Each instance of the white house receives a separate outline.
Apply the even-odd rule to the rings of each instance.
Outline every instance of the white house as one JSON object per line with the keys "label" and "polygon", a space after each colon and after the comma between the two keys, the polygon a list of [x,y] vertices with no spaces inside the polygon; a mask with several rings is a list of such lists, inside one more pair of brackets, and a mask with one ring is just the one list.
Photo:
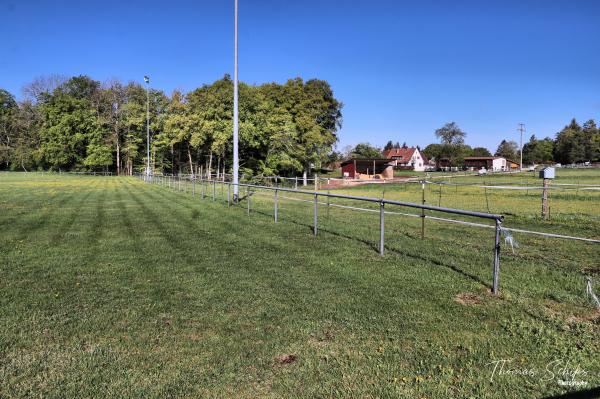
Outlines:
{"label": "white house", "polygon": [[424,171],[426,167],[426,161],[424,157],[417,148],[413,147],[403,147],[399,148],[392,148],[392,149],[383,151],[383,156],[394,161],[395,166],[402,169],[408,169],[416,171]]}
{"label": "white house", "polygon": [[464,159],[466,167],[476,169],[484,168],[491,171],[508,171],[518,169],[519,164],[513,161],[507,159],[503,157],[495,156],[488,157],[465,157]]}

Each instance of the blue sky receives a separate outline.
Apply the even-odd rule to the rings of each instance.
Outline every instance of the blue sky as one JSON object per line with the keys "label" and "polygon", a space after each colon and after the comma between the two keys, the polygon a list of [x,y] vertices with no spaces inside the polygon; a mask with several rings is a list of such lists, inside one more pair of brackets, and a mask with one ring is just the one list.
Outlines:
{"label": "blue sky", "polygon": [[[582,122],[591,118],[600,119],[600,1],[509,1],[426,1],[240,0],[240,79],[249,83],[282,82],[291,77],[316,78],[329,80],[337,97],[344,103],[344,121],[338,148],[364,141],[382,146],[388,139],[422,146],[435,141],[434,129],[453,120],[467,133],[467,143],[495,150],[501,139],[518,139],[517,123],[525,122],[528,135],[552,136],[574,117]],[[68,1],[0,0],[0,86],[21,97],[21,87],[37,76],[52,74],[73,75],[86,74],[101,81],[111,78],[142,81],[144,73],[151,76],[153,86],[169,93],[174,89],[189,90],[232,73],[233,33],[233,0],[193,1]]]}

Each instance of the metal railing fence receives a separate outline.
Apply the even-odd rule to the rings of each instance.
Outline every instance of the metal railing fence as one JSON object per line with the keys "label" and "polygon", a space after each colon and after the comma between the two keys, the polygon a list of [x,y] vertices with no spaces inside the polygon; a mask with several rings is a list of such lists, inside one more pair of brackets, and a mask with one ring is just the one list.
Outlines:
{"label": "metal railing fence", "polygon": [[[251,209],[251,190],[261,190],[273,193],[274,219],[275,224],[279,221],[279,209],[280,193],[293,193],[308,196],[313,204],[313,217],[312,230],[314,235],[318,235],[318,214],[319,198],[325,198],[327,206],[337,206],[330,203],[330,199],[340,199],[356,201],[374,204],[378,204],[379,210],[379,254],[384,257],[385,247],[385,222],[386,206],[394,206],[422,210],[420,217],[425,218],[425,211],[430,211],[477,218],[494,221],[495,232],[494,237],[492,275],[492,294],[499,295],[500,253],[500,238],[502,227],[503,215],[492,214],[458,209],[379,198],[355,196],[315,191],[301,190],[294,188],[251,184],[247,183],[238,183],[237,187],[245,187],[249,194],[242,198],[232,198],[234,182],[212,179],[204,179],[191,176],[184,178],[180,176],[155,176],[137,175],[141,180],[181,191],[187,191],[190,183],[192,197],[197,194],[197,182],[200,186],[199,188],[201,198],[212,197],[212,201],[216,201],[217,184],[221,186],[221,191],[227,190],[227,206],[245,201],[248,215]],[[469,225],[468,221],[463,223]]]}

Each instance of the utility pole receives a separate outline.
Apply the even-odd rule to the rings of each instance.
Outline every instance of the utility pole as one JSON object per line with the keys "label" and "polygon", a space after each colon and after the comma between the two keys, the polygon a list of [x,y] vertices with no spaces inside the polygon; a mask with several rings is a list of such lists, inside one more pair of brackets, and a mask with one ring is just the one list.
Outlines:
{"label": "utility pole", "polygon": [[234,0],[234,68],[234,88],[233,133],[233,202],[237,204],[239,195],[239,181],[238,176],[239,172],[238,145],[238,73],[238,0]]}
{"label": "utility pole", "polygon": [[146,175],[148,181],[150,178],[150,144],[149,123],[149,84],[150,80],[148,76],[144,76],[144,80],[147,85],[146,87],[147,97],[147,152],[147,156]]}
{"label": "utility pole", "polygon": [[525,130],[524,125],[523,123],[519,123],[519,128],[517,129],[520,133],[520,171],[524,170],[523,169],[523,133]]}

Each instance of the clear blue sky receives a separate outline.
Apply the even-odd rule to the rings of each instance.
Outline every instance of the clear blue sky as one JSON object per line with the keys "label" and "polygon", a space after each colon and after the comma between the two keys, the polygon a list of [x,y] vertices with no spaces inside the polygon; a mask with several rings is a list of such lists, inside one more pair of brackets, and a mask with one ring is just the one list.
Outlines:
{"label": "clear blue sky", "polygon": [[[600,1],[526,1],[445,1],[240,0],[240,79],[249,83],[282,82],[291,77],[327,79],[344,105],[339,147],[364,141],[383,146],[388,139],[423,146],[435,140],[433,131],[448,121],[455,121],[468,133],[467,142],[473,146],[485,146],[494,151],[501,138],[518,139],[517,123],[525,122],[528,135],[552,136],[574,117],[581,121],[600,118]],[[86,74],[101,81],[111,78],[142,81],[143,74],[151,75],[152,85],[169,93],[174,89],[190,90],[232,72],[233,34],[233,0],[191,1],[78,0],[70,1],[0,0],[0,86],[21,97],[21,87],[37,76],[52,74],[73,75]]]}

